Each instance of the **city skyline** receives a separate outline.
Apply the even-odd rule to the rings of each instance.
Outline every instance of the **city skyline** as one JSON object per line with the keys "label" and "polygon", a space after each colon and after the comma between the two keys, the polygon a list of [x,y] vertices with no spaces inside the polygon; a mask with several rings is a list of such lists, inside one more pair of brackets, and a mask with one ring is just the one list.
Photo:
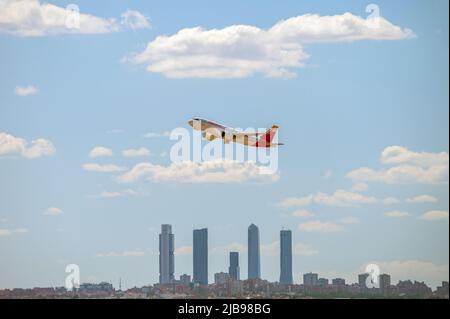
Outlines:
{"label": "city skyline", "polygon": [[[416,298],[428,298],[433,296],[441,298],[448,298],[448,281],[442,281],[440,286],[433,290],[427,286],[427,283],[409,279],[399,280],[397,284],[392,283],[391,274],[379,273],[380,269],[372,273],[374,265],[363,273],[357,275],[356,281],[348,281],[342,277],[330,278],[324,278],[313,272],[303,273],[301,283],[295,282],[292,277],[292,240],[291,231],[284,228],[280,230],[280,280],[276,282],[270,282],[263,278],[239,278],[239,252],[229,252],[229,263],[228,272],[221,271],[213,274],[213,283],[208,283],[208,228],[193,229],[193,241],[194,247],[192,256],[194,272],[192,276],[185,273],[178,275],[179,280],[174,274],[175,257],[173,251],[175,235],[170,224],[162,224],[159,236],[160,253],[159,262],[160,279],[158,283],[150,283],[139,288],[136,286],[122,291],[122,278],[119,278],[118,291],[114,286],[113,281],[96,283],[90,282],[83,282],[70,294],[71,289],[64,287],[36,287],[28,289],[15,288],[11,290],[0,290],[0,298],[11,294],[19,298],[55,296],[68,297],[81,293],[83,298],[107,298],[112,293],[120,293],[115,297],[124,297],[123,293],[131,292],[132,299],[138,296],[142,298],[148,297],[149,291],[161,289],[167,291],[166,296],[173,289],[174,297],[182,296],[174,292],[176,291],[189,295],[189,291],[195,295],[197,288],[203,286],[214,291],[214,286],[225,287],[229,297],[241,295],[252,291],[243,292],[243,282],[250,287],[265,286],[270,287],[275,284],[274,288],[267,288],[266,293],[271,294],[270,289],[275,293],[301,293],[306,297],[310,294],[314,297],[330,297],[330,293],[339,295],[357,297],[359,293],[364,298],[372,297],[379,298],[380,296],[394,298],[408,296]],[[255,249],[259,249],[257,240],[253,245],[254,240],[259,238],[259,229],[253,222],[248,228],[248,239]],[[254,257],[249,254],[249,259]]]}
{"label": "city skyline", "polygon": [[[249,253],[247,256],[248,260],[254,259],[253,269],[247,273],[247,279],[240,278],[239,263],[239,252],[229,251],[229,263],[228,272],[221,271],[208,275],[208,266],[209,262],[208,257],[208,228],[196,229],[193,230],[193,251],[192,255],[193,265],[193,271],[192,276],[181,271],[178,280],[175,275],[168,281],[158,283],[163,284],[172,284],[178,282],[186,284],[186,280],[191,284],[209,285],[209,276],[213,277],[212,282],[217,284],[217,281],[226,282],[228,279],[240,281],[251,280],[267,280],[260,276],[256,277],[261,266],[258,256],[259,252],[259,227],[252,222],[248,228],[248,244],[252,245],[256,255]],[[292,260],[292,232],[284,228],[280,230],[280,259],[279,278],[278,283],[284,285],[298,285],[323,287],[329,285],[330,279],[328,278],[319,277],[319,274],[314,272],[303,273],[301,282],[294,280]],[[356,281],[349,281],[367,289],[374,288],[378,288],[383,296],[391,283],[391,275],[386,273],[378,273],[378,282],[374,282],[371,277],[373,287],[367,287],[367,281],[371,271],[366,269],[366,272],[357,274]],[[335,286],[344,286],[347,284],[346,279],[339,277],[331,278],[331,284]],[[173,239],[174,235],[171,232],[171,225],[164,223],[161,227],[162,233],[170,233]],[[226,274],[226,279],[222,276]]]}
{"label": "city skyline", "polygon": [[[349,283],[341,278],[333,278],[330,286],[328,278],[320,278],[313,283],[309,283],[286,285],[278,283],[272,283],[265,280],[257,279],[242,281],[238,281],[231,279],[228,273],[221,272],[214,274],[214,283],[207,286],[201,286],[191,282],[191,278],[188,274],[180,276],[180,280],[176,280],[168,284],[162,284],[148,285],[122,290],[119,283],[119,290],[115,289],[112,283],[105,282],[95,283],[83,283],[77,288],[68,290],[64,287],[35,287],[31,289],[22,289],[18,288],[0,290],[0,299],[27,299],[31,298],[46,299],[62,298],[67,299],[79,298],[88,299],[130,299],[180,299],[184,300],[210,297],[215,298],[244,299],[259,298],[286,299],[337,298],[378,299],[382,298],[399,299],[411,298],[416,299],[449,299],[449,282],[443,282],[434,291],[423,282],[407,280],[392,284],[390,274],[379,274],[379,287],[368,286],[363,279],[366,274],[359,274],[357,283]],[[304,276],[315,279],[318,275],[310,273]]]}
{"label": "city skyline", "polygon": [[[375,264],[395,282],[412,278],[436,287],[449,279],[449,1],[408,0],[367,2],[350,0],[296,1],[230,1],[213,3],[209,1],[70,1],[79,8],[81,26],[74,25],[65,0],[0,0],[0,234],[0,288],[64,286],[67,265],[78,265],[82,282],[122,281],[123,289],[149,283],[161,282],[185,274],[194,275],[193,230],[207,227],[208,283],[214,282],[214,274],[228,271],[230,252],[239,252],[240,279],[248,278],[248,254],[255,251],[252,276],[275,282],[280,280],[282,228],[291,230],[293,283],[301,282],[304,273],[315,272],[322,278],[355,281],[368,264]],[[262,163],[235,162],[227,160],[173,162],[172,152],[179,141],[170,139],[171,132],[181,130],[192,138],[196,132],[187,122],[197,117],[243,129],[278,127],[277,137],[285,145],[277,149],[276,174],[266,174]],[[160,225],[169,223],[176,238],[164,237],[160,268]],[[258,245],[248,244],[248,226],[253,222],[259,227]],[[235,144],[203,138],[200,150],[212,146],[235,148]]]}

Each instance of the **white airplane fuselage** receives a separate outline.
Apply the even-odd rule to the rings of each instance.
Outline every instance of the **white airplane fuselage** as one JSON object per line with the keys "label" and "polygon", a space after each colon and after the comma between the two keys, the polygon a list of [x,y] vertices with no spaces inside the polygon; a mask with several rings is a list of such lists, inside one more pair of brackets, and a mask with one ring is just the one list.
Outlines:
{"label": "white airplane fuselage", "polygon": [[195,118],[188,121],[188,123],[196,130],[202,132],[203,137],[210,141],[217,139],[222,139],[227,144],[231,142],[242,144],[247,146],[264,148],[277,147],[284,144],[278,143],[273,143],[272,141],[277,131],[278,126],[274,125],[264,133],[239,131],[213,121],[199,118]]}

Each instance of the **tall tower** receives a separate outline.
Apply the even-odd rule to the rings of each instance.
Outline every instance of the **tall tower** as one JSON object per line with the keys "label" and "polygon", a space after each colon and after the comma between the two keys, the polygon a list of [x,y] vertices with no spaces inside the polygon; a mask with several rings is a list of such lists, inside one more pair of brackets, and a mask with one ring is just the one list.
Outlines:
{"label": "tall tower", "polygon": [[159,282],[162,284],[166,284],[172,282],[174,279],[174,236],[172,233],[172,229],[171,225],[163,224],[161,227],[161,233],[159,236],[159,269],[160,273]]}
{"label": "tall tower", "polygon": [[248,279],[261,279],[260,268],[260,249],[259,234],[259,230],[257,226],[252,223],[248,228]]}
{"label": "tall tower", "polygon": [[234,279],[235,280],[240,280],[240,276],[239,259],[239,252],[230,252],[229,258],[230,260],[229,272],[230,278]]}
{"label": "tall tower", "polygon": [[198,283],[202,285],[208,285],[208,231],[205,227],[204,229],[198,229],[193,231],[193,279],[194,283]]}
{"label": "tall tower", "polygon": [[281,230],[280,233],[280,284],[293,284],[292,265],[292,235],[290,230]]}

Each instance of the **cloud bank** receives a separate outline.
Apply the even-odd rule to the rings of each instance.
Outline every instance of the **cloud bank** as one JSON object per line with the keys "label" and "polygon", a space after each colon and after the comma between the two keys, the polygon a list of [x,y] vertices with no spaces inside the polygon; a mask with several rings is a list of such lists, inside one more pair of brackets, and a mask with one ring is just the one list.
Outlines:
{"label": "cloud bank", "polygon": [[90,151],[89,155],[91,158],[104,157],[109,157],[113,155],[113,153],[111,149],[101,146],[96,146]]}
{"label": "cloud bank", "polygon": [[120,31],[124,28],[138,29],[143,28],[148,28],[150,25],[148,19],[144,15],[137,11],[129,10],[121,14],[121,21],[111,18],[105,18],[83,13],[76,13],[75,7],[66,9],[49,3],[42,2],[38,0],[0,0],[0,32],[11,34],[16,36],[29,37],[35,37],[64,34],[100,34]]}
{"label": "cloud bank", "polygon": [[6,133],[0,132],[0,156],[19,156],[31,159],[40,157],[45,156],[50,156],[54,154],[56,150],[51,141],[47,140],[48,139],[39,138],[30,142],[22,138],[16,137],[10,134]]}
{"label": "cloud bank", "polygon": [[400,146],[389,146],[384,149],[381,155],[381,163],[387,165],[395,165],[387,169],[382,169],[378,170],[366,167],[359,168],[348,173],[346,176],[355,181],[370,182],[379,182],[389,184],[425,184],[448,183],[449,169],[449,154],[446,152],[435,153],[427,152],[415,152]]}
{"label": "cloud bank", "polygon": [[315,14],[307,14],[280,21],[268,29],[262,29],[254,26],[244,25],[233,25],[220,29],[214,29],[206,30],[200,27],[187,28],[179,30],[176,34],[159,36],[148,44],[144,51],[123,59],[128,62],[145,65],[148,72],[159,73],[169,78],[242,78],[261,73],[265,77],[290,77],[295,76],[295,69],[301,68],[309,56],[304,50],[304,45],[314,43],[347,42],[362,40],[400,40],[414,37],[414,33],[408,29],[403,29],[380,17],[367,19],[348,13],[339,15],[329,16],[322,16]]}
{"label": "cloud bank", "polygon": [[252,182],[274,182],[279,180],[279,175],[275,174],[262,174],[260,166],[250,162],[243,163],[229,160],[216,160],[198,163],[189,161],[178,163],[173,163],[167,166],[153,164],[149,162],[144,162],[137,164],[130,170],[117,178],[118,182],[129,183],[141,180],[155,182],[203,183],[229,183]]}
{"label": "cloud bank", "polygon": [[364,204],[374,204],[380,201],[375,197],[362,195],[362,194],[339,189],[332,194],[328,194],[321,192],[317,192],[316,194],[312,194],[302,197],[289,197],[282,200],[278,205],[278,206],[286,208],[292,207],[307,206],[314,203],[320,205],[340,207],[359,207]]}
{"label": "cloud bank", "polygon": [[1,228],[0,231],[0,237],[5,237],[17,234],[23,234],[28,232],[28,229],[24,228],[10,229]]}

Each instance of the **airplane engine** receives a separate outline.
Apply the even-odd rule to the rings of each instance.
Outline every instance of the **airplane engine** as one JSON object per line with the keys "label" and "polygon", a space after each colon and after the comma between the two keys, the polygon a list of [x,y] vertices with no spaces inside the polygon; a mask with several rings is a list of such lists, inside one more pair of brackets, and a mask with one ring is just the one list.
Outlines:
{"label": "airplane engine", "polygon": [[215,133],[210,132],[204,132],[203,135],[203,137],[209,141],[212,141],[216,139],[217,137],[217,136],[213,134]]}

